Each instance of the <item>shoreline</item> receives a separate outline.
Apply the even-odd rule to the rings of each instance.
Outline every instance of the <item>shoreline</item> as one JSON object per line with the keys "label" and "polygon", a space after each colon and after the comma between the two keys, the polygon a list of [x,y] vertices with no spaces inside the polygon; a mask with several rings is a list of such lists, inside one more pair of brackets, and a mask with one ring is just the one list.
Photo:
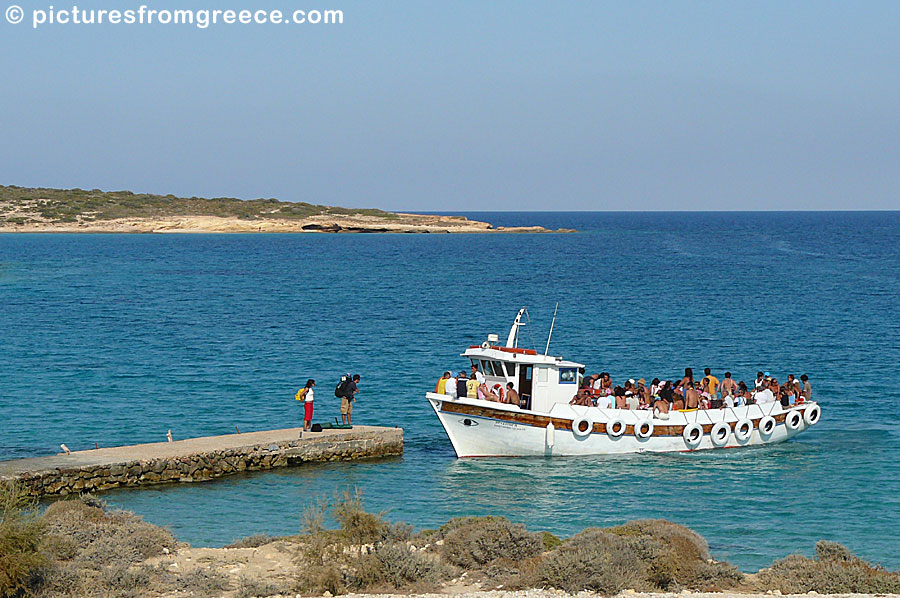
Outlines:
{"label": "shoreline", "polygon": [[[20,484],[0,482],[5,530],[0,530],[0,574],[0,594],[37,598],[91,595],[138,595],[153,598],[227,598],[323,596],[377,597],[530,598],[594,597],[641,598],[744,598],[823,595],[850,596],[900,594],[900,572],[892,572],[858,558],[840,543],[817,541],[815,559],[791,554],[754,573],[743,573],[729,563],[712,558],[706,540],[688,528],[663,520],[638,520],[608,528],[587,528],[565,540],[547,532],[532,532],[502,516],[454,517],[436,529],[415,531],[409,524],[387,522],[381,515],[364,511],[359,491],[349,489],[307,505],[299,517],[300,534],[276,537],[261,534],[242,538],[222,548],[194,547],[177,539],[170,530],[147,522],[133,512],[108,509],[104,500],[89,494],[67,500],[56,500],[41,511]],[[325,528],[325,515],[330,512],[339,528]]]}
{"label": "shoreline", "polygon": [[550,229],[540,226],[494,227],[491,223],[458,218],[431,216],[402,217],[397,220],[382,220],[369,217],[363,218],[341,218],[293,220],[245,220],[204,216],[192,216],[173,219],[128,219],[66,223],[0,224],[0,234],[241,234],[413,234],[520,234],[575,233],[575,229]]}
{"label": "shoreline", "polygon": [[473,220],[460,215],[420,214],[393,212],[372,208],[350,208],[266,199],[243,200],[225,197],[216,198],[178,197],[171,195],[136,194],[129,191],[35,188],[0,185],[0,233],[250,233],[257,232],[280,233],[523,233],[576,232],[571,229],[551,230],[541,226],[494,227],[491,223]]}

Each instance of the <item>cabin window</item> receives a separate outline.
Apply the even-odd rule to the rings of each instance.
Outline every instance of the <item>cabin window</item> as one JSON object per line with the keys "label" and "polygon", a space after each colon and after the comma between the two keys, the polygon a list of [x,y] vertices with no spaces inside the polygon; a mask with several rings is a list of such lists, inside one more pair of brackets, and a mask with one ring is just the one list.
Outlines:
{"label": "cabin window", "polygon": [[481,370],[484,375],[493,375],[493,371],[490,365],[490,362],[486,360],[481,360]]}
{"label": "cabin window", "polygon": [[502,363],[497,361],[492,361],[493,367],[496,376],[505,378],[506,375],[503,368]]}
{"label": "cabin window", "polygon": [[577,384],[578,377],[576,368],[561,368],[559,371],[559,384]]}
{"label": "cabin window", "polygon": [[516,364],[511,362],[505,362],[508,377],[515,378],[516,374]]}

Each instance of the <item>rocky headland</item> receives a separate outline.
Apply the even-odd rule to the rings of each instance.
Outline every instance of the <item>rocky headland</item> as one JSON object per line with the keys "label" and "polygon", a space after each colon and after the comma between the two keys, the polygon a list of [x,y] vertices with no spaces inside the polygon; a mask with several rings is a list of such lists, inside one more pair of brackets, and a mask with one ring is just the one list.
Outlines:
{"label": "rocky headland", "polygon": [[527,233],[574,232],[570,229],[551,230],[540,226],[496,227],[489,223],[458,216],[398,213],[374,209],[355,209],[270,199],[241,200],[234,198],[189,198],[132,193],[128,191],[105,192],[98,190],[33,188],[0,186],[0,232],[45,233],[358,233]]}

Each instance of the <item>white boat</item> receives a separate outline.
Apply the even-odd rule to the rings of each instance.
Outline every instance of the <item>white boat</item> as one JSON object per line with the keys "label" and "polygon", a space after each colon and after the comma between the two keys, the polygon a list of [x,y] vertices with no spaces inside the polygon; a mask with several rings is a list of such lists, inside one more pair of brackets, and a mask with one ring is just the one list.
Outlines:
{"label": "white boat", "polygon": [[800,403],[784,408],[779,401],[734,407],[675,411],[660,413],[650,409],[615,409],[573,405],[568,404],[581,385],[584,369],[582,364],[518,347],[518,334],[524,307],[517,315],[504,346],[498,346],[498,335],[489,335],[487,342],[469,347],[462,355],[479,367],[489,388],[504,387],[511,381],[521,398],[521,406],[480,399],[427,392],[426,396],[444,428],[458,457],[527,456],[563,456],[652,452],[675,452],[772,444],[788,440],[817,423],[821,416],[821,407],[815,402]]}

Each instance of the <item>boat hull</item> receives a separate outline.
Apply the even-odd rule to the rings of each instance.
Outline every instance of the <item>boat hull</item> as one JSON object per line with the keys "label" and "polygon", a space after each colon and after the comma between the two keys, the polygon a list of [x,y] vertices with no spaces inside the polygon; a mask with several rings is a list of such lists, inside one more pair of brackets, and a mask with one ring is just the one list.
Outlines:
{"label": "boat hull", "polygon": [[[429,392],[426,396],[444,428],[458,457],[533,456],[566,456],[655,452],[676,452],[752,446],[783,442],[801,433],[818,421],[819,409],[814,402],[784,408],[778,403],[731,408],[670,413],[668,419],[653,418],[651,412],[562,405],[556,405],[549,414],[521,410],[511,406],[474,399],[455,399]],[[815,405],[817,410],[815,421],[807,421],[806,411]],[[695,433],[696,439],[685,439],[685,429],[690,425]],[[748,434],[748,420],[753,427]]]}

